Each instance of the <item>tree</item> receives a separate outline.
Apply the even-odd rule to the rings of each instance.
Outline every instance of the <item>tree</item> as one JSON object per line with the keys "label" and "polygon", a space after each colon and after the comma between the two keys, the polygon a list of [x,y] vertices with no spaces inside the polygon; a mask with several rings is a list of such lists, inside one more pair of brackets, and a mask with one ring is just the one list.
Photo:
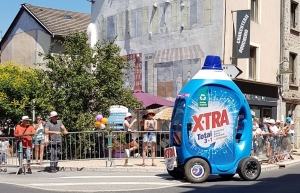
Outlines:
{"label": "tree", "polygon": [[26,67],[19,64],[13,61],[10,61],[0,65],[0,120],[10,118],[15,124],[19,121],[23,115],[31,115],[32,105],[33,98],[36,102],[36,105],[40,112],[44,112],[47,111],[48,104],[46,103],[47,99],[44,95],[46,89],[48,88],[43,85],[43,74],[42,70],[35,68]]}
{"label": "tree", "polygon": [[[51,104],[59,114],[65,125],[72,131],[93,129],[94,117],[98,112],[105,116],[109,116],[109,107],[112,105],[121,104],[132,109],[141,107],[141,103],[135,99],[131,90],[128,90],[123,87],[125,75],[122,70],[131,68],[124,58],[120,56],[120,49],[113,41],[101,44],[99,41],[93,49],[86,43],[88,38],[85,32],[71,34],[65,37],[64,41],[61,41],[63,51],[57,54],[51,54],[52,47],[45,56],[46,66],[49,70],[45,71],[45,77],[52,88],[49,93]],[[96,69],[91,73],[90,71],[91,67]]]}

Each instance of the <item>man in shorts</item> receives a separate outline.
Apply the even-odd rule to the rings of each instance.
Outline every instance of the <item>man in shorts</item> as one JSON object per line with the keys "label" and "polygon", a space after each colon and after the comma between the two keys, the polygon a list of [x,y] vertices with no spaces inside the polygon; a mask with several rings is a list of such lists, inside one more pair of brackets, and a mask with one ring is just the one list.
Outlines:
{"label": "man in shorts", "polygon": [[14,134],[15,137],[20,139],[19,140],[22,142],[23,154],[23,171],[21,167],[19,171],[18,170],[18,174],[24,173],[25,175],[25,164],[27,161],[27,172],[28,174],[32,174],[32,172],[30,166],[31,157],[32,151],[32,136],[35,135],[35,129],[31,126],[29,122],[31,119],[30,120],[28,116],[23,116],[22,119],[22,123],[16,127]]}
{"label": "man in shorts", "polygon": [[55,173],[57,172],[57,168],[59,156],[61,153],[61,149],[62,143],[61,134],[62,130],[64,134],[68,134],[68,132],[61,120],[58,120],[58,113],[54,111],[53,110],[50,114],[50,121],[47,122],[45,128],[45,134],[49,134],[50,138],[51,153],[50,160],[50,167],[51,173]]}

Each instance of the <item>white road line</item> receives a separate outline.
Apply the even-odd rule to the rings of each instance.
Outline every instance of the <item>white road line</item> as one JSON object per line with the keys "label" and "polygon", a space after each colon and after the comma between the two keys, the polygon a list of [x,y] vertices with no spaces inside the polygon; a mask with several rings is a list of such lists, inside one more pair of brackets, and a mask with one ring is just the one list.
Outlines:
{"label": "white road line", "polygon": [[46,186],[71,186],[88,185],[174,185],[174,183],[169,183],[151,182],[117,182],[96,182],[92,183],[40,183],[28,184],[28,186],[39,186],[37,187]]}
{"label": "white road line", "polygon": [[[75,176],[61,177],[57,177],[59,178],[66,179],[89,179],[104,178],[129,178],[127,177],[134,178],[163,178],[167,177],[167,175],[165,176]],[[52,179],[58,179],[56,178],[54,178]]]}

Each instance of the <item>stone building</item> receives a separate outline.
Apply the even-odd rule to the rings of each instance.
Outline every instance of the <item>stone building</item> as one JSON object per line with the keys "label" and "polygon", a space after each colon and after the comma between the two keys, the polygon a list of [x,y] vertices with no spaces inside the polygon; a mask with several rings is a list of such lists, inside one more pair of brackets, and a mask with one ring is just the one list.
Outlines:
{"label": "stone building", "polygon": [[[300,92],[299,88],[300,72],[299,63],[300,65],[300,24],[299,26],[300,20],[300,0],[282,0],[282,4],[281,17],[282,15],[281,24],[281,31],[282,35],[281,40],[281,60],[284,61],[281,66],[283,74],[281,80],[282,84],[282,89],[281,94],[283,101],[283,112],[282,117],[285,117],[291,115],[294,121],[300,117]],[[295,145],[298,149],[300,146],[300,132],[299,121],[296,125],[295,134]]]}

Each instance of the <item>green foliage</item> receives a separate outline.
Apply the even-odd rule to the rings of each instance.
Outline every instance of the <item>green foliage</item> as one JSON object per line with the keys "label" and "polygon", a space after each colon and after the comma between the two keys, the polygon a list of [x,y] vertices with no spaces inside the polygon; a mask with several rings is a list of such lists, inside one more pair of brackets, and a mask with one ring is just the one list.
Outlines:
{"label": "green foliage", "polygon": [[[102,44],[98,42],[93,49],[86,43],[89,37],[84,33],[75,33],[66,37],[64,41],[60,42],[63,47],[63,51],[58,54],[51,54],[51,48],[45,58],[47,62],[46,66],[49,70],[45,72],[45,77],[51,89],[47,95],[50,97],[50,104],[56,112],[57,111],[69,131],[74,131],[91,130],[94,126],[94,118],[96,114],[100,113],[107,117],[109,114],[109,106],[121,104],[129,108],[133,109],[141,107],[141,103],[134,98],[131,90],[128,90],[123,87],[123,82],[125,75],[121,69],[130,69],[130,65],[126,62],[125,58],[120,56],[120,48],[114,42],[114,41]],[[91,67],[96,69],[90,74]]]}
{"label": "green foliage", "polygon": [[6,118],[10,118],[16,123],[20,120],[23,115],[31,115],[32,105],[33,98],[36,102],[36,108],[46,111],[48,106],[47,103],[47,97],[43,96],[47,88],[43,83],[43,71],[39,69],[35,68],[25,67],[12,61],[0,64],[0,121]]}

